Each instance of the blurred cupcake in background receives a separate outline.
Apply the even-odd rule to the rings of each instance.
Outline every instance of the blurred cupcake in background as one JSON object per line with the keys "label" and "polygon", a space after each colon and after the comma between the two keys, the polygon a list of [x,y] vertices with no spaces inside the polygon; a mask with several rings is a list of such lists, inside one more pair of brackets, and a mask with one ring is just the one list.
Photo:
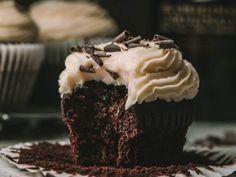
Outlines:
{"label": "blurred cupcake in background", "polygon": [[[39,31],[38,40],[44,43],[45,49],[45,58],[39,78],[36,84],[36,88],[32,104],[39,104],[47,107],[52,105],[55,106],[59,103],[57,92],[58,85],[57,78],[64,65],[65,58],[70,52],[70,47],[74,45],[83,45],[86,43],[97,43],[110,41],[106,38],[116,33],[117,27],[114,21],[102,7],[95,3],[86,1],[77,1],[47,0],[33,3],[30,8],[30,15],[37,26]],[[45,95],[47,95],[47,101],[45,101]]]}
{"label": "blurred cupcake in background", "polygon": [[18,9],[13,1],[0,1],[0,111],[5,112],[17,110],[20,110],[26,106],[30,97],[37,75],[39,69],[41,65],[43,58],[43,46],[36,44],[31,43],[36,39],[37,33],[36,28],[34,24],[27,15]]}
{"label": "blurred cupcake in background", "polygon": [[42,41],[63,40],[74,39],[78,39],[87,37],[106,36],[115,32],[116,28],[115,22],[107,15],[106,11],[96,4],[91,2],[83,1],[55,1],[45,1],[34,4],[31,9],[30,13],[32,18],[38,26],[39,30],[39,39]]}

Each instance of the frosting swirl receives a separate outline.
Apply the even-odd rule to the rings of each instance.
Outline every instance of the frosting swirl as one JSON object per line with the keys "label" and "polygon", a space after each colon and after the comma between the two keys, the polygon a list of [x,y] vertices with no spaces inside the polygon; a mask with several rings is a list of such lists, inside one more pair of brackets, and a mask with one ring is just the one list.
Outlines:
{"label": "frosting swirl", "polygon": [[100,35],[100,36],[104,36],[112,33],[116,30],[116,26],[113,20],[107,16],[105,10],[96,4],[91,2],[79,1],[64,1],[58,0],[60,1],[45,1],[36,3],[32,6],[30,10],[30,14],[32,18],[35,22],[39,28],[40,38],[42,41],[55,40],[61,40],[78,38],[83,37],[88,37]]}
{"label": "frosting swirl", "polygon": [[36,34],[36,29],[33,23],[27,15],[19,11],[16,7],[14,3],[14,1],[0,1],[0,41],[7,42],[25,42],[32,41],[34,38]]}
{"label": "frosting swirl", "polygon": [[[126,85],[128,92],[128,96],[125,107],[128,108],[136,103],[150,102],[159,99],[163,99],[167,101],[180,101],[184,99],[192,99],[197,95],[199,84],[199,79],[198,74],[192,65],[187,61],[183,59],[180,51],[176,49],[162,49],[154,42],[142,40],[140,43],[147,47],[143,47],[143,46],[127,49],[125,45],[120,43],[114,43],[121,48],[121,51],[107,53],[110,57],[101,57],[103,63],[103,67],[99,67],[97,63],[88,58],[91,56],[85,52],[75,52],[68,56],[65,62],[66,69],[61,73],[59,81],[60,86],[59,91],[61,94],[66,93],[71,93],[73,88],[76,84],[80,84],[82,86],[84,82],[91,80],[101,81],[107,84],[122,85]],[[82,72],[78,69],[81,65],[89,67],[89,66],[93,65],[96,73],[90,73]],[[103,69],[106,68],[119,74],[119,78],[115,80]],[[95,47],[102,50],[110,43],[96,45]]]}

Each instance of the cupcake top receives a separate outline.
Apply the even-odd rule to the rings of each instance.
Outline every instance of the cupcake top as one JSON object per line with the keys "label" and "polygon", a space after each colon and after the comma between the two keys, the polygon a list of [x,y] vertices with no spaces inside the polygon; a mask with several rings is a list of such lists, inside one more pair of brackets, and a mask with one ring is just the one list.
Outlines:
{"label": "cupcake top", "polygon": [[38,26],[40,34],[40,40],[44,41],[53,40],[59,40],[72,39],[84,37],[89,37],[98,35],[101,36],[107,35],[112,33],[116,30],[116,26],[113,20],[107,16],[105,11],[95,3],[83,1],[59,1],[61,0],[56,1],[50,0],[52,1],[45,1],[34,4],[31,8],[30,13],[32,18]]}
{"label": "cupcake top", "polygon": [[75,85],[83,86],[83,83],[90,80],[101,81],[107,84],[122,85],[126,85],[128,92],[128,96],[125,107],[128,108],[136,103],[149,102],[159,99],[163,99],[167,101],[180,101],[184,99],[192,99],[197,95],[199,84],[199,78],[198,74],[192,65],[186,60],[184,60],[178,46],[172,40],[160,35],[155,35],[152,41],[142,39],[140,36],[136,37],[130,37],[129,32],[125,31],[110,42],[94,46],[90,45],[80,46],[75,46],[71,48],[72,52],[66,59],[65,64],[66,68],[61,74],[59,80],[59,92],[62,94],[67,93],[71,93]]}
{"label": "cupcake top", "polygon": [[0,1],[0,41],[3,42],[27,42],[31,41],[35,38],[36,32],[35,27],[33,23],[27,15],[17,9],[14,2],[15,1],[11,1],[7,0],[9,1]]}

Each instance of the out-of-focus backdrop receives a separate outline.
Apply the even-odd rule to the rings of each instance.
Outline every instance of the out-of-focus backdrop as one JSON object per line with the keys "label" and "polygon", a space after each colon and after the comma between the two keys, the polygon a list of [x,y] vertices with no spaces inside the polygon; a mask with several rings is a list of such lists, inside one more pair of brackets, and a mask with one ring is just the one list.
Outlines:
{"label": "out-of-focus backdrop", "polygon": [[[53,24],[46,24],[48,18],[55,18],[54,15],[46,17],[46,9],[48,8],[56,11],[54,6],[63,9],[59,12],[61,16],[56,18],[61,20],[61,26],[66,25],[68,21],[77,20],[82,13],[76,14],[72,18],[68,19],[64,16],[69,16],[67,10],[57,4],[53,5],[57,1],[51,1],[51,4],[40,7],[39,1],[27,0],[17,0],[19,10],[30,14],[37,24],[42,32],[39,36],[42,40],[36,40],[37,43],[42,43],[45,47],[45,56],[32,89],[30,97],[26,105],[20,109],[12,110],[8,107],[2,107],[0,110],[2,119],[0,123],[3,128],[0,134],[0,138],[6,137],[8,131],[21,124],[15,122],[15,117],[20,117],[23,121],[27,116],[31,119],[30,123],[26,120],[21,122],[26,128],[25,124],[31,124],[27,127],[38,127],[31,131],[35,136],[43,134],[43,130],[50,130],[46,135],[61,131],[63,135],[63,126],[60,119],[57,123],[54,118],[49,120],[48,117],[60,117],[60,99],[57,91],[58,87],[57,80],[60,72],[63,68],[64,57],[69,53],[69,46],[73,44],[83,44],[89,42],[95,42],[105,41],[126,28],[134,35],[141,35],[146,38],[151,38],[156,33],[172,37],[180,47],[184,57],[194,65],[200,76],[200,90],[197,99],[197,107],[195,113],[195,120],[212,121],[223,121],[227,122],[236,120],[236,47],[236,2],[233,0],[190,0],[183,1],[177,0],[168,1],[146,0],[101,0],[88,1],[98,4],[105,12],[111,21],[112,27],[116,26],[114,30],[110,30],[109,24],[104,25],[102,32],[93,33],[91,27],[87,29],[92,35],[87,35],[76,36],[76,39],[70,38],[61,38],[52,34],[49,35],[51,31],[44,26],[51,27]],[[29,131],[24,130],[22,134],[27,138]],[[77,30],[81,30],[79,26],[73,26],[72,31]],[[100,12],[95,12],[94,19],[101,15]],[[87,23],[78,21],[78,24],[85,26]],[[8,125],[6,122],[12,121],[15,126]],[[43,118],[39,120],[33,118],[39,115]],[[51,57],[51,52],[60,54]],[[88,18],[93,23],[100,19],[93,20]],[[66,34],[72,33],[68,28]],[[58,30],[54,29],[53,33],[56,34]],[[64,2],[77,2],[72,0]],[[66,15],[63,16],[64,11]]]}

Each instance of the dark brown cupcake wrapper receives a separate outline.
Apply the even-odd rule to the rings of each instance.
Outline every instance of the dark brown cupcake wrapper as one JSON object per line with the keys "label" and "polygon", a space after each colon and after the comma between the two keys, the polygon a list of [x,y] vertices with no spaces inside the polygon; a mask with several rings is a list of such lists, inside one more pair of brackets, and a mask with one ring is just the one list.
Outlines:
{"label": "dark brown cupcake wrapper", "polygon": [[187,127],[191,124],[193,115],[193,105],[192,101],[185,100],[185,101],[173,103],[172,101],[171,103],[162,101],[157,101],[150,103],[146,103],[139,105],[135,105],[136,113],[139,120],[139,124],[140,128],[147,129],[158,128],[158,129],[162,128],[163,129],[170,128],[174,129]]}

